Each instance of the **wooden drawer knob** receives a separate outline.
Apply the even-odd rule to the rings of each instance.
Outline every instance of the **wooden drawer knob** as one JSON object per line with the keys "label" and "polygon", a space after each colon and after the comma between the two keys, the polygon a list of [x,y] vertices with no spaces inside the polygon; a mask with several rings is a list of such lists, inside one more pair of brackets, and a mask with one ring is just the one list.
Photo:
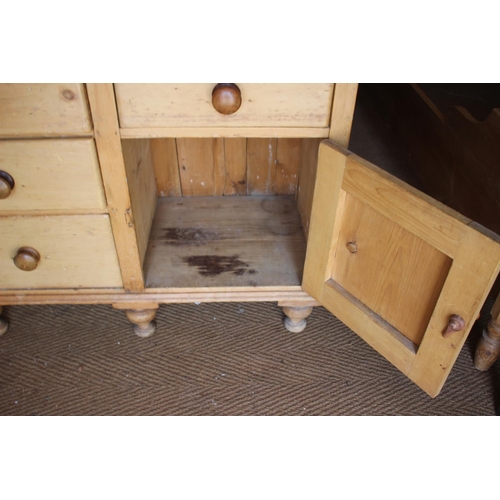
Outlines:
{"label": "wooden drawer knob", "polygon": [[14,179],[6,172],[0,170],[0,199],[4,199],[8,197],[14,188],[15,184]]}
{"label": "wooden drawer knob", "polygon": [[219,83],[214,88],[212,94],[212,103],[215,110],[222,114],[227,115],[235,113],[240,107],[242,102],[240,89],[234,83]]}
{"label": "wooden drawer knob", "polygon": [[466,324],[464,319],[461,316],[454,314],[450,316],[447,328],[446,329],[443,333],[443,337],[448,337],[454,333],[463,330]]}
{"label": "wooden drawer knob", "polygon": [[36,249],[29,247],[22,247],[18,249],[16,256],[13,259],[16,266],[20,269],[24,271],[30,271],[35,270],[40,260],[40,255]]}

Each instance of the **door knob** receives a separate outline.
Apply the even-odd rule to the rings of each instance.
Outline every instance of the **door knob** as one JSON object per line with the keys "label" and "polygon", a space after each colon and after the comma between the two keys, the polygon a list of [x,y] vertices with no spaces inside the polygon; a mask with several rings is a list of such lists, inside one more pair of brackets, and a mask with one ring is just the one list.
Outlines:
{"label": "door knob", "polygon": [[460,331],[464,329],[466,324],[464,319],[461,316],[454,314],[450,316],[448,324],[446,329],[442,334],[445,338],[450,336],[454,333]]}

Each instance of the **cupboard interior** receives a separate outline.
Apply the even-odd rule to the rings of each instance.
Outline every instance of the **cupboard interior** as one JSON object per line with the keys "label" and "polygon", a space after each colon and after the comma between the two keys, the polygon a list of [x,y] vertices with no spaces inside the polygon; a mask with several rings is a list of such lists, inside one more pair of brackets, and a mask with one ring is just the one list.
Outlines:
{"label": "cupboard interior", "polygon": [[160,290],[181,288],[202,289],[229,287],[233,289],[264,287],[299,290],[301,284],[320,139],[282,138],[176,138],[140,139],[122,139],[122,146],[136,232],[147,288]]}
{"label": "cupboard interior", "polygon": [[[135,225],[147,290],[175,290],[246,289],[301,290],[320,139],[191,138],[187,139],[123,139],[122,144]],[[446,256],[404,230],[351,194],[344,193],[343,216],[331,276],[335,283],[400,331],[415,344],[419,345],[452,263]],[[362,254],[352,250],[352,241],[363,249]]]}

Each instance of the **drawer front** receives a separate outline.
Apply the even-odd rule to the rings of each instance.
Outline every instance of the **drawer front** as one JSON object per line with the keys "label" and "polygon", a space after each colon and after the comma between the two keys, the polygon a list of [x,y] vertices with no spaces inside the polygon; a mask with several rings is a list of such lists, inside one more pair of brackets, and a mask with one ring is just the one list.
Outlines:
{"label": "drawer front", "polygon": [[[49,288],[76,288],[123,287],[108,215],[88,215],[86,216],[66,216],[0,217],[0,289]],[[35,269],[28,271],[20,269],[15,265],[14,260],[22,247],[30,247],[40,255]]]}
{"label": "drawer front", "polygon": [[88,135],[92,134],[92,128],[84,85],[80,84],[0,84],[0,137],[48,136],[73,135]]}
{"label": "drawer front", "polygon": [[216,111],[212,104],[212,92],[216,84],[114,84],[121,128],[186,127],[216,127],[220,126],[261,127],[328,127],[330,117],[333,93],[333,84],[236,84],[241,92],[241,107],[233,114],[225,115]]}
{"label": "drawer front", "polygon": [[66,139],[48,140],[0,140],[0,177],[4,171],[14,182],[14,187],[6,197],[0,200],[0,213],[15,211],[40,210],[106,210],[106,203],[95,145],[93,139]]}

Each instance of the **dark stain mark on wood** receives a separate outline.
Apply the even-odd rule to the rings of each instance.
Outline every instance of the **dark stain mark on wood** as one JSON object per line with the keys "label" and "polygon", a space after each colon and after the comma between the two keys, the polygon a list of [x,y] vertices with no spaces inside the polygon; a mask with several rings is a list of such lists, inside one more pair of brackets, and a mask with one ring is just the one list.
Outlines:
{"label": "dark stain mark on wood", "polygon": [[280,221],[269,219],[266,223],[267,228],[269,231],[271,233],[278,236],[287,236],[292,235],[297,233],[301,230],[301,226],[300,226],[294,221]]}
{"label": "dark stain mark on wood", "polygon": [[265,197],[261,203],[261,208],[265,211],[272,214],[284,214],[291,213],[294,208],[294,202],[292,198],[286,199],[280,198],[282,199],[274,199],[271,197]]}
{"label": "dark stain mark on wood", "polygon": [[237,194],[245,194],[246,192],[245,188],[246,184],[246,182],[245,180],[235,181],[232,180],[230,181],[233,189]]}
{"label": "dark stain mark on wood", "polygon": [[157,239],[164,240],[166,245],[182,246],[186,245],[195,246],[199,246],[204,245],[212,241],[219,239],[219,235],[214,232],[198,228],[180,228],[170,227],[161,229],[165,233]]}
{"label": "dark stain mark on wood", "polygon": [[252,269],[248,269],[249,265],[246,263],[238,259],[238,256],[200,255],[202,256],[193,256],[185,257],[183,261],[192,267],[197,267],[201,276],[217,276],[223,273],[232,273],[238,276],[243,276],[246,272],[250,274],[254,274],[257,272]]}

